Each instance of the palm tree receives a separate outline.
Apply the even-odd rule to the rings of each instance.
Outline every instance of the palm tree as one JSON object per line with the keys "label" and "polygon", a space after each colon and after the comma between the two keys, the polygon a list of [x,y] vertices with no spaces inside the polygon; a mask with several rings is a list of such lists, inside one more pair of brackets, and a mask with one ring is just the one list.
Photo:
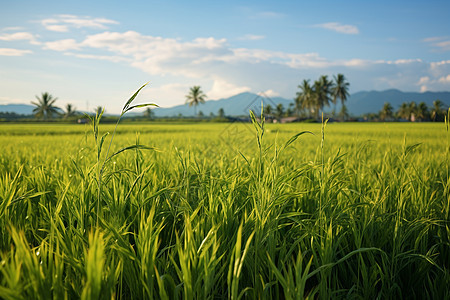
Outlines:
{"label": "palm tree", "polygon": [[339,114],[339,117],[343,119],[345,122],[349,116],[348,110],[346,106],[344,105],[343,105]]}
{"label": "palm tree", "polygon": [[382,109],[379,114],[381,120],[385,121],[385,120],[393,117],[393,109],[392,105],[388,102],[385,102]]}
{"label": "palm tree", "polygon": [[318,119],[320,110],[323,110],[324,105],[325,106],[329,106],[331,89],[333,83],[329,81],[327,76],[326,75],[322,75],[314,84],[314,89],[316,113],[316,119]]}
{"label": "palm tree", "polygon": [[431,117],[433,120],[434,121],[439,120],[439,117],[442,113],[442,102],[440,100],[437,100],[433,101],[433,108],[431,112]]}
{"label": "palm tree", "polygon": [[221,118],[224,118],[225,116],[225,112],[223,108],[220,108],[218,112],[218,116]]}
{"label": "palm tree", "polygon": [[331,88],[332,97],[333,97],[332,101],[334,104],[334,113],[336,109],[337,100],[340,99],[341,101],[342,106],[345,106],[345,102],[347,99],[349,95],[348,89],[350,84],[347,82],[344,75],[339,73],[337,76],[334,76],[334,84]]}
{"label": "palm tree", "polygon": [[264,112],[265,116],[270,117],[272,114],[272,107],[269,103],[268,105],[264,107]]}
{"label": "palm tree", "polygon": [[72,104],[67,104],[66,106],[66,110],[63,115],[64,116],[62,117],[66,119],[71,117],[75,115],[76,114],[76,110],[73,106]]}
{"label": "palm tree", "polygon": [[150,120],[153,118],[154,114],[154,112],[149,108],[147,108],[144,112],[144,117]]}
{"label": "palm tree", "polygon": [[201,87],[199,86],[195,86],[191,88],[188,95],[186,95],[186,103],[190,104],[189,105],[189,107],[194,106],[194,111],[195,115],[197,115],[196,108],[200,103],[204,103],[207,96],[201,91]]}
{"label": "palm tree", "polygon": [[33,109],[33,113],[36,117],[41,118],[41,117],[46,120],[51,118],[52,116],[58,112],[59,108],[55,106],[54,105],[54,104],[57,99],[58,98],[55,98],[47,92],[41,93],[41,97],[36,96],[37,101],[39,102],[31,102],[32,104],[36,106],[37,107]]}
{"label": "palm tree", "polygon": [[287,117],[291,117],[293,115],[294,111],[294,103],[289,103],[289,106],[287,110],[286,111],[286,115]]}
{"label": "palm tree", "polygon": [[282,104],[280,102],[276,107],[276,115],[278,120],[280,120],[283,116],[284,112],[284,108]]}
{"label": "palm tree", "polygon": [[403,102],[400,107],[398,111],[397,112],[398,117],[404,119],[409,120],[410,115],[410,111],[409,106],[407,102]]}
{"label": "palm tree", "polygon": [[421,102],[416,108],[416,115],[417,119],[421,120],[422,121],[428,119],[428,108],[425,102]]}
{"label": "palm tree", "polygon": [[314,113],[315,108],[314,101],[314,93],[313,89],[309,83],[309,80],[303,80],[302,84],[297,87],[301,89],[301,92],[297,92],[297,96],[295,99],[295,107],[298,115],[299,115],[301,110],[305,109],[309,111],[310,115]]}

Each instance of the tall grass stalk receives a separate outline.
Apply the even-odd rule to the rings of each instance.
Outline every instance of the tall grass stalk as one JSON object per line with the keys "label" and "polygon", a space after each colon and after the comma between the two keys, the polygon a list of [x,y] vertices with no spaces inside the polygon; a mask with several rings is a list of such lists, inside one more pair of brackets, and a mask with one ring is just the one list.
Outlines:
{"label": "tall grass stalk", "polygon": [[104,113],[104,108],[100,111],[95,112],[97,113],[92,117],[88,115],[91,121],[93,130],[94,138],[97,150],[97,180],[98,184],[97,205],[97,213],[96,211],[97,218],[96,222],[98,226],[100,212],[100,208],[102,188],[102,181],[106,164],[115,156],[125,151],[135,149],[140,149],[153,150],[154,148],[138,144],[126,147],[119,150],[109,156],[110,149],[118,127],[120,121],[124,114],[136,108],[141,108],[151,106],[157,106],[156,104],[150,103],[141,104],[135,105],[131,105],[140,92],[148,83],[146,83],[139,88],[127,101],[122,109],[121,113],[116,123],[111,137],[110,142],[103,160],[102,162],[101,158],[101,154],[104,142],[109,133],[107,132],[98,139],[99,133],[99,127],[101,119]]}
{"label": "tall grass stalk", "polygon": [[[383,125],[338,123],[325,127],[325,120],[320,124],[271,124],[251,114],[254,130],[253,144],[239,143],[239,154],[230,151],[218,137],[230,124],[122,124],[100,124],[101,112],[95,118],[95,148],[86,143],[84,128],[73,125],[53,127],[6,125],[0,129],[0,141],[4,148],[0,155],[0,227],[4,229],[0,231],[0,294],[2,299],[77,299],[81,298],[136,299],[387,299],[449,299],[450,271],[448,177],[448,117],[445,125],[424,123]],[[141,151],[140,143],[157,145],[161,151]],[[321,135],[320,142],[310,134]],[[113,133],[103,138],[103,131]]]}

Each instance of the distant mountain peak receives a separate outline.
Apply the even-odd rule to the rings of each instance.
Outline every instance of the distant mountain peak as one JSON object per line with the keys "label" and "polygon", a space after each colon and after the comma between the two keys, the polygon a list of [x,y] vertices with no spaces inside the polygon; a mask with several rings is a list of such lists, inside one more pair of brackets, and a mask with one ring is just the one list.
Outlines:
{"label": "distant mountain peak", "polygon": [[[202,111],[203,115],[216,114],[222,108],[227,116],[248,116],[249,109],[256,110],[256,107],[260,107],[260,99],[266,99],[263,104],[265,105],[269,103],[275,106],[280,103],[286,108],[294,101],[278,97],[275,99],[267,97],[250,92],[243,92],[227,98],[223,98],[218,100],[209,100],[204,103],[197,106],[197,112]],[[154,110],[156,116],[168,117],[181,115],[186,116],[194,116],[194,108],[186,105],[180,105],[168,108],[158,108]]]}

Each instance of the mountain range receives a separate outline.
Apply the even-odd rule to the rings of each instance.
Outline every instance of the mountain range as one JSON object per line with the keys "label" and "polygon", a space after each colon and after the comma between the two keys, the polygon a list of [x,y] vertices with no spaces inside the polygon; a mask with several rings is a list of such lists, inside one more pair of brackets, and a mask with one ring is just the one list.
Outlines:
{"label": "mountain range", "polygon": [[450,92],[426,92],[422,93],[412,92],[404,92],[394,89],[382,91],[365,91],[356,93],[351,95],[346,104],[351,113],[356,116],[368,113],[379,112],[382,108],[385,102],[389,102],[396,111],[403,102],[410,102],[414,101],[418,104],[421,102],[425,102],[430,109],[433,105],[433,101],[439,100],[443,103],[445,108],[448,108],[450,104]]}
{"label": "mountain range", "polygon": [[34,106],[33,105],[23,104],[7,104],[5,105],[0,105],[0,112],[7,112],[19,114],[24,115],[31,115],[34,108]]}
{"label": "mountain range", "polygon": [[[382,91],[363,91],[352,94],[347,100],[346,105],[350,113],[355,116],[359,116],[368,113],[375,113],[381,110],[385,102],[389,102],[396,111],[403,102],[409,102],[413,101],[417,103],[425,102],[428,107],[432,107],[434,101],[438,99],[442,101],[447,108],[450,103],[450,92],[427,92],[423,93],[411,92],[404,92],[394,89]],[[257,112],[261,106],[261,100],[265,106],[270,105],[274,108],[281,103],[286,110],[290,104],[294,105],[294,100],[291,100],[279,97],[268,97],[263,94],[255,94],[246,92],[224,99],[207,101],[203,104],[199,104],[197,108],[198,112],[202,111],[203,115],[208,115],[212,113],[217,115],[218,111],[222,108],[227,116],[231,116],[248,115],[249,108]],[[187,105],[179,105],[169,108],[158,108],[154,110],[156,116],[165,117],[176,116],[180,114],[184,116],[194,116],[194,108]],[[333,105],[324,109],[331,112]],[[341,109],[339,104],[336,111]]]}
{"label": "mountain range", "polygon": [[[285,109],[293,105],[294,101],[280,97],[268,97],[263,94],[257,94],[246,92],[231,97],[217,100],[209,100],[195,108],[187,105],[180,105],[168,108],[157,108],[153,110],[156,117],[175,117],[180,115],[187,116],[194,116],[195,110],[200,111],[206,116],[213,114],[217,115],[220,109],[224,110],[225,115],[230,116],[248,116],[249,109],[258,112],[261,108],[261,102],[265,106],[269,105],[274,109],[278,104],[282,104]],[[429,108],[432,106],[434,101],[438,99],[442,101],[447,108],[450,103],[450,92],[426,92],[422,93],[412,92],[404,92],[394,89],[382,91],[364,91],[355,93],[350,96],[346,103],[348,110],[352,115],[357,116],[367,113],[374,113],[380,111],[385,102],[389,102],[396,111],[401,103],[415,101],[416,103],[425,102]],[[5,105],[0,105],[0,112],[13,112],[19,114],[27,115],[31,114],[34,106],[25,104],[7,104]],[[331,111],[332,107],[328,107],[324,111]],[[341,109],[338,104],[337,110]]]}
{"label": "mountain range", "polygon": [[[261,108],[261,102],[265,107],[269,105],[274,108],[281,103],[286,110],[288,108],[290,103],[294,103],[294,101],[279,97],[268,97],[263,94],[257,94],[246,92],[244,92],[228,98],[216,100],[210,100],[198,105],[196,109],[199,114],[200,110],[206,117],[212,113],[217,115],[220,108],[224,110],[225,115],[230,116],[249,116],[249,109],[258,112]],[[168,108],[154,108],[155,116],[166,117],[178,116],[180,114],[184,116],[195,116],[195,108],[188,105],[180,105]]]}

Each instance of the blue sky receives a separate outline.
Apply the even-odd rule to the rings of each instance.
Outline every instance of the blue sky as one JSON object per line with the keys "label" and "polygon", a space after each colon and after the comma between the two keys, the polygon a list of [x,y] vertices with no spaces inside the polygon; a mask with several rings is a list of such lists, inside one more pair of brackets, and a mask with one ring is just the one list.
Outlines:
{"label": "blue sky", "polygon": [[36,95],[46,91],[59,98],[57,104],[62,107],[69,102],[81,110],[92,110],[101,104],[110,114],[119,112],[127,98],[143,83],[150,82],[138,100],[142,102],[151,101],[165,107],[184,103],[189,87],[199,84],[210,99],[219,99],[247,91],[292,99],[298,90],[297,86],[304,78],[313,81],[322,75],[344,74],[350,83],[350,92],[396,88],[405,91],[450,91],[450,1],[188,1],[0,1],[0,104],[15,103],[30,103]]}

